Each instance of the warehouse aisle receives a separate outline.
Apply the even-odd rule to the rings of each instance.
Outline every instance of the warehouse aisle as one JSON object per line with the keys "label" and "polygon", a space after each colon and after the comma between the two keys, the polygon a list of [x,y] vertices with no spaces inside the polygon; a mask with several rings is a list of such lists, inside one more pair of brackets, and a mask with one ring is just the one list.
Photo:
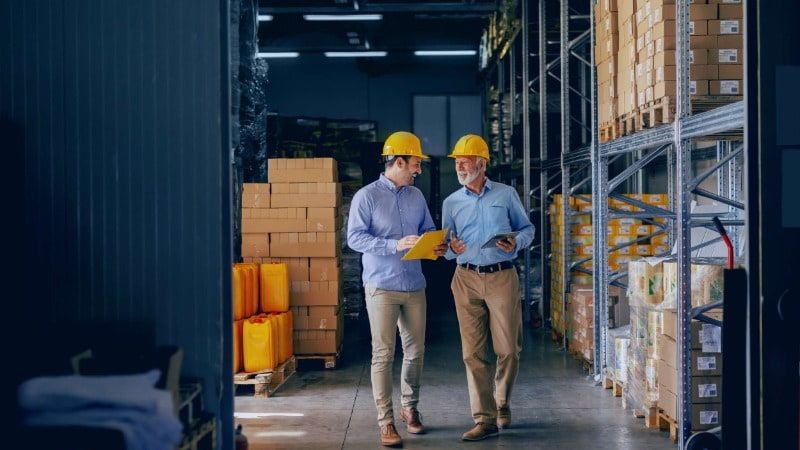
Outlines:
{"label": "warehouse aisle", "polygon": [[[620,399],[612,397],[609,391],[593,386],[575,360],[557,350],[547,335],[540,331],[530,331],[526,333],[520,373],[513,396],[512,408],[514,424],[511,429],[502,431],[499,438],[473,443],[462,442],[459,436],[471,426],[464,370],[461,358],[457,324],[453,315],[443,313],[439,319],[429,317],[429,332],[420,408],[428,434],[416,436],[409,435],[398,420],[398,427],[406,449],[419,448],[438,449],[457,446],[477,449],[501,447],[508,448],[589,449],[674,449],[664,432],[644,428],[643,420],[633,418],[630,412],[621,410]],[[324,370],[317,364],[301,365],[301,369],[273,397],[266,399],[239,396],[235,398],[236,423],[242,423],[252,450],[285,448],[346,449],[379,447],[374,406],[372,402],[369,372],[369,345],[366,322],[346,323],[345,356],[336,370]],[[395,362],[395,381],[399,378],[399,356]],[[395,409],[399,408],[399,400],[395,397]]]}

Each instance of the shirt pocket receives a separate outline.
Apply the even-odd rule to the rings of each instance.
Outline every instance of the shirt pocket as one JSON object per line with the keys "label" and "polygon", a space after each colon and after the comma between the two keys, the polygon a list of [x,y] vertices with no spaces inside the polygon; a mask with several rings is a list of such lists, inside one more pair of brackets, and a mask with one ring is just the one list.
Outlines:
{"label": "shirt pocket", "polygon": [[491,231],[493,235],[495,234],[513,231],[510,223],[508,206],[502,203],[494,203],[490,205],[488,213],[487,221],[491,226],[487,228]]}

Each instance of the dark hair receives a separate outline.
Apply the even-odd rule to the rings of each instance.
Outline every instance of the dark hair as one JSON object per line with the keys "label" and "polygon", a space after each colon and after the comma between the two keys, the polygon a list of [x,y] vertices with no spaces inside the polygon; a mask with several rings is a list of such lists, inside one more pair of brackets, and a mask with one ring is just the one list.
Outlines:
{"label": "dark hair", "polygon": [[385,165],[385,169],[389,169],[390,167],[394,165],[395,161],[399,158],[403,159],[406,163],[409,163],[411,156],[405,155],[397,155],[395,156],[386,156],[384,160]]}

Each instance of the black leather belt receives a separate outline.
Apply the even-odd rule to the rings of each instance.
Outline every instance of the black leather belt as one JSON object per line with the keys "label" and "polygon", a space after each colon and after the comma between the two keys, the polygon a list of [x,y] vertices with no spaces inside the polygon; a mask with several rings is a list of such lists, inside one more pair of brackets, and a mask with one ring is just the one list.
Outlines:
{"label": "black leather belt", "polygon": [[480,266],[467,263],[459,264],[462,268],[475,271],[479,273],[492,273],[501,271],[509,269],[513,267],[513,263],[510,261],[503,261],[495,264]]}

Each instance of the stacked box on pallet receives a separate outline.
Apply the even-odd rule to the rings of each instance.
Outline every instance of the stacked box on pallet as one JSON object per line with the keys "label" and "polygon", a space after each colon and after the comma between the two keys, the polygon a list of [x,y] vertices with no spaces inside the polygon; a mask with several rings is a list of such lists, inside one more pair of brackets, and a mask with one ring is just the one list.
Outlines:
{"label": "stacked box on pallet", "polygon": [[594,310],[593,293],[592,286],[580,285],[573,285],[570,294],[570,299],[568,307],[568,314],[569,318],[567,335],[568,339],[569,351],[581,357],[586,361],[593,362],[594,344],[594,327],[593,322]]}
{"label": "stacked box on pallet", "polygon": [[[693,431],[706,430],[721,425],[722,377],[721,328],[714,325],[693,320],[691,327],[691,381],[692,427]],[[677,394],[680,374],[678,367],[677,332],[679,321],[675,310],[665,311],[664,318],[663,334],[659,336],[659,347],[662,349],[658,365],[659,395],[659,406],[672,420],[677,420],[678,414]],[[722,310],[714,310],[705,314],[722,321]]]}
{"label": "stacked box on pallet", "polygon": [[[598,125],[601,130],[610,126],[617,119],[617,57],[619,46],[619,32],[617,6],[616,0],[601,0],[595,4],[595,21],[596,39],[595,54],[598,91]],[[601,135],[601,140],[606,140],[615,137]]]}
{"label": "stacked box on pallet", "polygon": [[627,378],[628,355],[630,344],[630,335],[631,329],[630,324],[616,328],[610,329],[607,332],[606,371],[606,376],[621,384],[625,385]]}
{"label": "stacked box on pallet", "polygon": [[[637,101],[636,76],[636,66],[638,59],[636,48],[637,38],[636,2],[632,0],[618,2],[618,12],[617,19],[619,27],[619,39],[617,59],[617,113],[621,119],[636,111]],[[633,130],[625,130],[628,132]]]}
{"label": "stacked box on pallet", "polygon": [[268,164],[268,179],[270,183],[270,209],[247,218],[243,214],[242,225],[243,238],[249,234],[268,235],[269,254],[255,262],[281,262],[288,264],[290,284],[290,306],[293,316],[294,354],[333,354],[338,351],[342,340],[342,317],[341,313],[342,281],[340,264],[342,219],[340,210],[341,194],[336,161],[331,158],[299,158],[295,159],[269,159]]}

